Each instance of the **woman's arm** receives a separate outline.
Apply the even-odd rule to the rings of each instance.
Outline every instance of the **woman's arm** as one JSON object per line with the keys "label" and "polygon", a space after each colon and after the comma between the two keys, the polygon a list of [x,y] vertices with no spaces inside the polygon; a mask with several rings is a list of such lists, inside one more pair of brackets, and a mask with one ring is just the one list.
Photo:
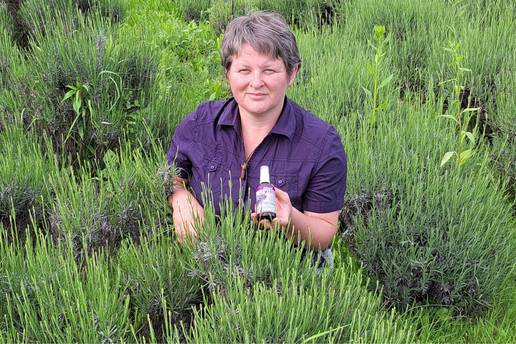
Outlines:
{"label": "woman's arm", "polygon": [[[267,227],[271,227],[278,225],[282,228],[286,235],[289,239],[298,243],[303,242],[315,251],[325,249],[330,245],[337,231],[339,211],[335,211],[327,213],[318,213],[306,211],[301,212],[292,206],[290,199],[287,193],[275,187],[276,193],[276,216],[271,226],[264,225]],[[256,214],[252,213],[252,218],[256,223]]]}
{"label": "woman's arm", "polygon": [[331,243],[337,231],[339,211],[326,213],[301,212],[293,207],[290,226],[282,226],[286,232],[287,237],[291,240],[298,242],[302,241],[304,242],[315,251],[326,249]]}
{"label": "woman's arm", "polygon": [[173,210],[172,218],[173,216],[174,229],[178,238],[181,243],[187,238],[193,239],[197,237],[197,233],[194,225],[198,222],[202,224],[204,220],[204,210],[203,208],[192,194],[186,187],[186,181],[176,176],[173,183],[174,185],[174,190],[172,194],[168,196],[167,202]]}

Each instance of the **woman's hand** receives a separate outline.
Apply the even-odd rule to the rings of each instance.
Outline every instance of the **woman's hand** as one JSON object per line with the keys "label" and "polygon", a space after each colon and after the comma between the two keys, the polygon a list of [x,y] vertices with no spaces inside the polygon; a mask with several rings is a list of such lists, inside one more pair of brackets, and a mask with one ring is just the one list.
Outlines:
{"label": "woman's hand", "polygon": [[204,209],[188,190],[178,190],[169,197],[168,201],[173,210],[173,221],[176,234],[180,243],[183,243],[186,238],[194,239],[198,236],[195,227],[196,224],[202,224],[204,221]]}
{"label": "woman's hand", "polygon": [[272,221],[264,220],[258,221],[256,213],[254,211],[251,215],[253,223],[258,224],[263,227],[267,229],[271,229],[279,226],[285,228],[291,223],[292,207],[293,209],[289,194],[275,187],[276,203],[276,217]]}
{"label": "woman's hand", "polygon": [[267,220],[262,220],[258,222],[256,213],[252,213],[252,217],[253,223],[257,224],[266,229],[272,229],[281,228],[288,238],[297,243],[302,241],[307,243],[308,246],[317,251],[328,247],[336,234],[338,223],[339,211],[335,211],[327,213],[319,213],[306,211],[301,212],[293,207],[288,194],[280,189],[276,188],[276,218],[271,221]]}

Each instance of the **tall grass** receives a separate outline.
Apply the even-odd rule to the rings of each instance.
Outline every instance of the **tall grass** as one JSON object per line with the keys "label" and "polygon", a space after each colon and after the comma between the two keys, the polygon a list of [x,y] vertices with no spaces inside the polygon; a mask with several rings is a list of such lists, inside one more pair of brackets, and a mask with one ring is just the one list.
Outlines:
{"label": "tall grass", "polygon": [[[411,342],[414,333],[407,323],[398,322],[383,313],[376,315],[381,306],[381,300],[377,294],[366,292],[361,273],[353,274],[348,263],[334,271],[324,270],[318,275],[309,257],[301,260],[301,249],[294,247],[278,232],[261,231],[252,225],[247,211],[232,208],[226,203],[219,223],[215,217],[212,207],[207,206],[205,223],[199,228],[199,240],[195,246],[189,246],[185,254],[194,258],[187,266],[191,274],[201,279],[208,294],[208,305],[200,309],[195,308],[193,314],[194,321],[186,335],[186,340],[195,342],[295,341],[332,339],[338,342],[349,340],[377,340],[381,338]],[[174,332],[168,337],[174,341]]]}
{"label": "tall grass", "polygon": [[125,10],[125,0],[51,0],[43,2],[35,0],[23,0],[21,4],[20,8],[17,14],[25,26],[29,36],[41,35],[54,30],[56,25],[64,25],[68,30],[72,31],[80,27],[80,17],[86,15],[99,15],[114,23],[123,19]]}
{"label": "tall grass", "polygon": [[[349,3],[343,7],[345,23],[320,35],[316,32],[299,33],[303,64],[298,83],[289,93],[294,99],[335,125],[341,133],[348,155],[349,168],[348,197],[360,207],[352,227],[342,229],[356,232],[345,235],[357,235],[354,250],[368,271],[383,283],[386,300],[399,306],[416,304],[449,307],[454,315],[478,316],[496,304],[507,276],[512,274],[511,262],[514,258],[514,223],[511,219],[511,203],[503,196],[504,178],[500,182],[490,170],[489,147],[479,147],[478,155],[464,171],[438,168],[443,147],[453,147],[456,131],[439,117],[450,100],[449,91],[435,88],[440,83],[453,77],[444,47],[454,38],[469,40],[466,36],[458,37],[455,30],[442,30],[443,25],[456,15],[454,23],[460,28],[465,22],[462,12],[453,5],[413,3],[407,5],[400,2],[385,4],[372,1]],[[377,128],[364,125],[373,112],[365,97],[358,97],[362,87],[369,88],[373,80],[365,71],[366,61],[373,60],[374,52],[366,47],[374,25],[386,25],[387,48],[384,68],[381,72],[384,76],[394,73],[395,89],[391,84],[383,93],[387,103]],[[490,54],[497,51],[496,42],[509,32],[509,19],[504,18],[499,26],[490,26],[496,40],[482,40]],[[501,52],[488,69],[511,65],[511,59]],[[466,77],[464,90],[486,68],[474,67],[475,71]],[[479,58],[467,59],[474,49],[464,48],[464,63],[479,64]],[[506,82],[503,74],[486,71],[499,82]],[[507,116],[493,108],[492,117]],[[508,92],[497,92],[497,96],[504,100]],[[316,61],[317,71],[312,73],[312,61]],[[413,87],[404,87],[416,81]]]}
{"label": "tall grass", "polygon": [[447,24],[457,19],[453,15],[453,11],[443,2],[436,1],[422,2],[414,2],[394,1],[384,2],[372,0],[372,1],[349,2],[342,6],[342,16],[346,17],[345,27],[356,41],[367,42],[375,25],[383,25],[386,29],[386,35],[391,37],[387,57],[397,72],[397,84],[402,95],[406,92],[417,92],[424,98],[429,77],[436,77],[436,73],[440,72],[442,60],[438,59],[436,65],[434,61],[434,51],[438,52],[438,58],[442,53],[442,43],[452,34],[444,29]]}
{"label": "tall grass", "polygon": [[[370,107],[367,100],[367,94],[364,89],[373,89],[373,79],[365,67],[367,62],[374,60],[374,52],[368,49],[366,45],[360,44],[339,27],[332,27],[320,33],[312,30],[305,33],[299,31],[295,33],[299,38],[299,47],[303,62],[295,86],[289,91],[289,95],[298,103],[334,125],[341,125],[346,117],[358,113],[362,118]],[[384,65],[382,74],[386,75],[390,74],[389,67]],[[344,45],[346,49],[336,49]],[[321,66],[328,66],[322,69]]]}
{"label": "tall grass", "polygon": [[12,41],[11,32],[10,28],[12,24],[6,6],[2,3],[0,6],[0,75],[0,87],[5,88],[9,84],[9,80],[13,63],[19,58],[19,53]]}

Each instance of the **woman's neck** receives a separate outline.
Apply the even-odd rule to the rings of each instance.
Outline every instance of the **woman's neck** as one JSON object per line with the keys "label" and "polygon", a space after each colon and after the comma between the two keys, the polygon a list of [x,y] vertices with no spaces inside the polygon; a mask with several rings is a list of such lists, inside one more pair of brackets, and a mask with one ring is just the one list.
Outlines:
{"label": "woman's neck", "polygon": [[240,112],[241,129],[242,137],[244,144],[246,154],[246,158],[249,158],[252,153],[256,148],[270,132],[275,125],[281,113],[270,115],[266,115],[258,117],[249,114],[244,112]]}

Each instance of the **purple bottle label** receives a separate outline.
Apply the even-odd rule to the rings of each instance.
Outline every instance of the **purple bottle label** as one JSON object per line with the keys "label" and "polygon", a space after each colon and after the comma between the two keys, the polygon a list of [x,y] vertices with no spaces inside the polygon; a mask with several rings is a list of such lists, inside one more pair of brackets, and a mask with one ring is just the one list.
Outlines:
{"label": "purple bottle label", "polygon": [[276,199],[275,195],[275,191],[273,187],[269,185],[261,185],[257,187],[256,196],[256,214],[267,213],[275,213],[276,211],[275,201]]}

